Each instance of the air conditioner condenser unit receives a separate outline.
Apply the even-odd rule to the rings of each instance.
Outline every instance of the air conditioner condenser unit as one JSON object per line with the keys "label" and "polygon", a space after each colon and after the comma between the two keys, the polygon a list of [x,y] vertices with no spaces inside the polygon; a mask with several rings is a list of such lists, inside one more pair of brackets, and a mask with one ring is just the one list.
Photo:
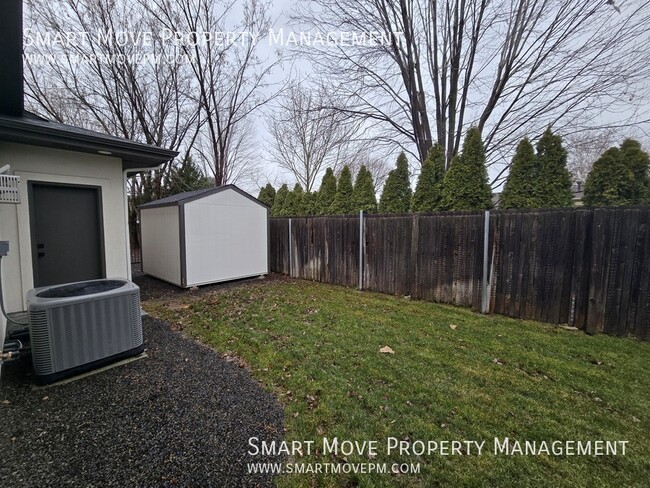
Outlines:
{"label": "air conditioner condenser unit", "polygon": [[119,359],[139,354],[144,350],[138,286],[128,280],[114,279],[101,279],[32,289],[26,295],[29,317],[29,328],[34,372],[37,383],[46,384],[105,365]]}

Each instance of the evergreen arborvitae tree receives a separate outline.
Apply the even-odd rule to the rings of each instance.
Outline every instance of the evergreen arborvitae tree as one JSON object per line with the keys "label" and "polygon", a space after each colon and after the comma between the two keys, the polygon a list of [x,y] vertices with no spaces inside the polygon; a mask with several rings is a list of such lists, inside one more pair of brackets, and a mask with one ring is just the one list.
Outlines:
{"label": "evergreen arborvitae tree", "polygon": [[637,141],[630,139],[626,139],[620,147],[620,156],[623,163],[627,166],[634,176],[634,183],[631,189],[630,204],[639,204],[650,203],[650,158],[648,154],[642,150],[641,145]]}
{"label": "evergreen arborvitae tree", "polygon": [[549,127],[544,133],[537,144],[537,164],[539,168],[539,177],[537,178],[535,194],[538,206],[543,208],[562,207],[570,207],[573,203],[572,184],[570,174],[567,168],[567,153],[563,146],[561,137],[554,135]]}
{"label": "evergreen arborvitae tree", "polygon": [[386,180],[379,204],[379,211],[382,213],[405,213],[409,212],[411,201],[411,192],[409,176],[408,161],[403,151],[397,158],[396,168],[390,171]]}
{"label": "evergreen arborvitae tree", "polygon": [[351,171],[347,165],[342,168],[342,170],[337,183],[337,189],[335,197],[330,209],[330,213],[336,215],[347,215],[354,212],[354,207],[352,199],[353,195],[353,188]]}
{"label": "evergreen arborvitae tree", "polygon": [[258,196],[258,200],[259,200],[268,206],[272,207],[274,203],[276,192],[273,186],[269,183],[261,189]]}
{"label": "evergreen arborvitae tree", "polygon": [[418,179],[412,201],[411,211],[416,212],[430,212],[440,210],[442,206],[442,182],[445,172],[445,156],[444,151],[441,145],[436,144],[430,149]]}
{"label": "evergreen arborvitae tree", "polygon": [[192,160],[191,156],[187,156],[182,162],[171,171],[167,183],[166,188],[161,189],[162,196],[172,195],[183,192],[209,188],[211,185],[209,180]]}
{"label": "evergreen arborvitae tree", "polygon": [[484,148],[479,130],[473,127],[468,130],[464,141],[461,155],[454,158],[443,179],[443,209],[448,210],[471,210],[488,209],[492,207],[491,194],[491,189],[488,181]]}
{"label": "evergreen arborvitae tree", "polygon": [[305,211],[305,216],[313,216],[318,214],[318,194],[315,192],[303,192],[303,207]]}
{"label": "evergreen arborvitae tree", "polygon": [[296,196],[294,191],[288,191],[281,210],[281,216],[286,217],[292,217],[296,216]]}
{"label": "evergreen arborvitae tree", "polygon": [[294,196],[294,211],[293,215],[298,216],[304,216],[307,214],[305,198],[305,193],[302,187],[299,183],[296,183],[292,192],[291,192]]}
{"label": "evergreen arborvitae tree", "polygon": [[274,201],[271,211],[272,216],[283,216],[283,209],[286,198],[289,192],[287,184],[283,184],[277,192]]}
{"label": "evergreen arborvitae tree", "polygon": [[609,149],[594,163],[585,183],[583,203],[588,206],[615,206],[626,205],[634,202],[635,182],[635,176],[623,160],[622,153],[618,148],[613,147]]}
{"label": "evergreen arborvitae tree", "polygon": [[319,190],[317,194],[317,202],[316,206],[318,215],[324,215],[329,214],[337,192],[337,181],[333,171],[331,168],[327,168],[324,176],[323,176]]}
{"label": "evergreen arborvitae tree", "polygon": [[292,191],[289,191],[287,195],[283,205],[281,215],[287,217],[292,217],[303,216],[305,213],[303,205],[303,195],[304,193],[300,184],[296,183]]}
{"label": "evergreen arborvitae tree", "polygon": [[503,190],[501,194],[499,204],[500,208],[535,208],[539,206],[537,198],[537,193],[536,186],[540,171],[538,164],[538,160],[535,156],[534,147],[526,137],[518,145],[514,156],[510,166],[510,170]]}
{"label": "evergreen arborvitae tree", "polygon": [[370,172],[365,165],[362,165],[358,173],[353,190],[353,210],[357,212],[362,210],[365,213],[377,213],[377,204],[374,183]]}

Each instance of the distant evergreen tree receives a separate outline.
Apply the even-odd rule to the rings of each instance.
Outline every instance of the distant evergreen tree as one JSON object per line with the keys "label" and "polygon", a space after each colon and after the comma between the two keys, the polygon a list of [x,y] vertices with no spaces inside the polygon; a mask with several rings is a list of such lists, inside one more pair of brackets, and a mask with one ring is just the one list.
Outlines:
{"label": "distant evergreen tree", "polygon": [[406,155],[402,152],[397,159],[396,168],[390,171],[386,180],[379,203],[379,211],[382,213],[405,213],[409,212],[411,201],[411,192],[409,175],[408,162]]}
{"label": "distant evergreen tree", "polygon": [[166,196],[184,192],[208,188],[212,186],[209,180],[192,160],[192,158],[189,154],[180,164],[171,170],[167,184],[167,188],[162,193]]}
{"label": "distant evergreen tree", "polygon": [[325,174],[322,179],[320,187],[318,191],[317,202],[316,207],[318,215],[324,215],[329,214],[337,192],[337,182],[335,174],[331,168],[327,168]]}
{"label": "distant evergreen tree", "polygon": [[349,167],[345,165],[340,174],[337,183],[337,191],[333,202],[330,209],[330,213],[334,215],[346,215],[354,212],[354,205],[352,200],[353,194],[352,176]]}
{"label": "distant evergreen tree", "polygon": [[318,214],[318,196],[317,192],[305,192],[303,195],[303,206],[305,211],[305,215],[309,216],[313,216]]}
{"label": "distant evergreen tree", "polygon": [[479,130],[473,127],[469,129],[464,141],[461,155],[454,158],[443,179],[443,209],[448,210],[469,210],[488,209],[492,207],[491,194],[491,189],[488,182],[484,148]]}
{"label": "distant evergreen tree", "polygon": [[284,183],[277,192],[274,201],[271,212],[273,216],[283,216],[283,209],[286,198],[289,193],[288,186]]}
{"label": "distant evergreen tree", "polygon": [[292,217],[303,216],[305,212],[303,205],[303,195],[304,193],[300,184],[296,183],[292,191],[288,192],[283,205],[281,212],[282,216],[288,217]]}
{"label": "distant evergreen tree", "polygon": [[358,173],[353,190],[353,210],[357,212],[362,210],[366,213],[377,213],[377,203],[374,184],[371,173],[366,167],[365,165],[362,165]]}
{"label": "distant evergreen tree", "polygon": [[261,189],[258,196],[258,200],[266,204],[267,206],[272,207],[274,203],[276,192],[273,186],[269,183]]}
{"label": "distant evergreen tree", "polygon": [[442,206],[442,183],[445,172],[445,156],[444,151],[441,145],[435,144],[429,151],[420,173],[412,200],[411,212],[430,212],[440,210]]}
{"label": "distant evergreen tree", "polygon": [[586,206],[619,206],[633,203],[635,189],[635,176],[623,160],[621,151],[614,147],[607,150],[594,164],[586,180],[583,201]]}
{"label": "distant evergreen tree", "polygon": [[650,203],[650,159],[649,154],[642,150],[641,145],[637,141],[630,139],[626,139],[620,147],[620,156],[623,162],[634,175],[634,182],[631,189],[630,200],[630,204],[639,204]]}
{"label": "distant evergreen tree", "polygon": [[570,207],[573,203],[572,184],[570,174],[567,168],[567,153],[563,146],[561,137],[554,135],[549,126],[537,143],[537,165],[540,169],[536,184],[536,198],[538,206],[543,208],[564,207]]}
{"label": "distant evergreen tree", "polygon": [[510,166],[510,170],[503,190],[500,197],[499,207],[504,209],[513,208],[535,208],[539,206],[537,198],[537,193],[536,186],[539,176],[540,170],[533,146],[527,138],[523,138],[519,143]]}
{"label": "distant evergreen tree", "polygon": [[295,194],[291,189],[287,194],[282,207],[281,212],[281,217],[291,217],[296,216],[295,211],[296,204],[295,203]]}
{"label": "distant evergreen tree", "polygon": [[302,187],[299,183],[296,183],[292,192],[294,196],[295,213],[293,214],[296,216],[303,216],[307,215],[307,211],[305,197],[305,193]]}

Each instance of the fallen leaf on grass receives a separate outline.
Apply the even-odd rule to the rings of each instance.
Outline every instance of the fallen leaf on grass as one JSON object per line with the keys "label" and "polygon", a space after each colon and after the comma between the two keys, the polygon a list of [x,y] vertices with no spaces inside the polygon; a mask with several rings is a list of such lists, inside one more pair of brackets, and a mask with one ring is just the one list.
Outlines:
{"label": "fallen leaf on grass", "polygon": [[315,396],[311,395],[306,395],[306,396],[308,407],[310,410],[316,408],[318,404],[318,400]]}
{"label": "fallen leaf on grass", "polygon": [[395,354],[394,350],[388,346],[383,346],[385,347],[380,348],[379,352],[382,353]]}
{"label": "fallen leaf on grass", "polygon": [[449,324],[449,326],[452,330],[456,330],[457,326],[456,324]]}

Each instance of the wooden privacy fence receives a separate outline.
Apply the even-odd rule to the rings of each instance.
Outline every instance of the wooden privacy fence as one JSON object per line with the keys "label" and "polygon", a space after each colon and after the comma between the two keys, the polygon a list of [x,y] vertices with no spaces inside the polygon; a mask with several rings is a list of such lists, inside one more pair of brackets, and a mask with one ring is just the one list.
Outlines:
{"label": "wooden privacy fence", "polygon": [[643,340],[650,340],[650,207],[631,207],[624,208],[540,210],[394,215],[370,215],[271,219],[271,270],[294,277],[361,288],[380,292],[469,307],[475,310],[553,323],[572,325],[589,333],[602,332],[615,335],[632,335]]}

